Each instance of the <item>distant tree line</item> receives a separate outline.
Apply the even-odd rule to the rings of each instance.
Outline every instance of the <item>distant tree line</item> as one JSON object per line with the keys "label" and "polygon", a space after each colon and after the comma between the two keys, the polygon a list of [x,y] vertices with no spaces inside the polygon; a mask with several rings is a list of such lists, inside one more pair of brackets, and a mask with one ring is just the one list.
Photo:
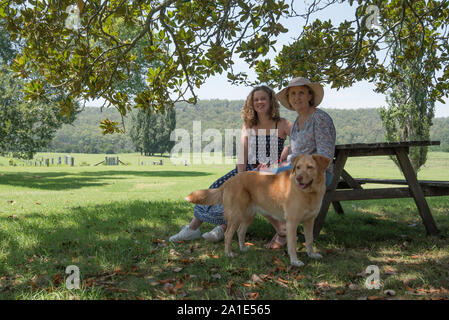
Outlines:
{"label": "distant tree line", "polygon": [[[41,151],[76,153],[103,153],[112,154],[116,153],[139,152],[143,154],[160,153],[160,150],[149,152],[144,150],[140,140],[133,136],[133,119],[138,120],[138,111],[133,111],[125,120],[126,133],[122,134],[103,135],[99,125],[100,121],[106,118],[116,121],[121,121],[120,114],[114,109],[107,109],[100,113],[100,108],[86,107],[72,124],[63,125],[56,133],[54,138],[48,147]],[[176,104],[176,128],[185,129],[192,135],[193,131],[193,121],[201,121],[201,131],[211,128],[217,128],[225,139],[224,129],[241,129],[241,122],[240,111],[244,101],[240,100],[229,101],[225,100],[200,100],[195,106],[184,103]],[[337,144],[378,142],[385,141],[385,131],[382,126],[378,109],[333,109],[323,108],[333,119],[337,132]],[[431,140],[441,140],[441,146],[434,146],[429,150],[449,152],[449,118],[434,118],[430,133]],[[282,108],[281,116],[293,121],[295,120],[295,113]],[[165,150],[170,150],[169,134],[165,133],[165,140],[168,146]],[[157,129],[157,125],[150,125],[157,134],[161,134],[163,130]],[[148,143],[156,140],[148,138]],[[203,141],[204,145],[209,141]]]}
{"label": "distant tree line", "polygon": [[146,156],[151,156],[157,153],[163,154],[170,151],[176,142],[170,140],[170,134],[176,127],[176,111],[172,108],[167,108],[164,113],[155,114],[149,115],[146,111],[142,110],[132,113],[131,119],[132,117],[129,135],[134,146],[135,150]]}

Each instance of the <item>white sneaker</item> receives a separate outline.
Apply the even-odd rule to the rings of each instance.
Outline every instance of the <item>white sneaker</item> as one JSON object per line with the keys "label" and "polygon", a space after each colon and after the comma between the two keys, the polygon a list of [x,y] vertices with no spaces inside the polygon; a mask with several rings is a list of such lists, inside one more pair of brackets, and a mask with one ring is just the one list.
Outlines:
{"label": "white sneaker", "polygon": [[169,238],[169,241],[173,242],[178,241],[193,240],[201,237],[201,233],[199,228],[196,230],[191,229],[188,224],[187,226],[183,226],[180,232],[174,235]]}
{"label": "white sneaker", "polygon": [[222,227],[220,226],[218,226],[209,232],[204,233],[202,236],[205,240],[209,241],[216,242],[220,241],[224,239],[224,231]]}

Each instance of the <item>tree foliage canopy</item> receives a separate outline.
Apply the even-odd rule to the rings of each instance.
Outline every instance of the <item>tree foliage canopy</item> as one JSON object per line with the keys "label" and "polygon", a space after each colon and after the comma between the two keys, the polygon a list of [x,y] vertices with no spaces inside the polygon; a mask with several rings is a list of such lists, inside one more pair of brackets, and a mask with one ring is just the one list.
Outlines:
{"label": "tree foliage canopy", "polygon": [[[66,98],[61,100],[59,107],[67,114],[73,111],[73,100],[102,98],[116,107],[123,116],[134,106],[150,111],[162,110],[178,101],[196,102],[196,90],[211,76],[227,72],[230,82],[251,84],[246,75],[233,70],[233,58],[239,56],[258,72],[258,82],[268,82],[274,87],[281,87],[293,76],[301,75],[330,84],[335,88],[347,87],[363,79],[376,83],[379,93],[400,84],[402,64],[425,56],[417,83],[428,83],[429,96],[432,101],[441,101],[449,92],[448,40],[449,0],[346,0],[310,0],[304,11],[298,13],[295,5],[303,1],[263,0],[149,0],[130,1],[124,0],[78,0],[76,8],[80,18],[80,28],[69,28],[66,24],[74,0],[48,1],[0,0],[0,16],[11,36],[22,44],[21,52],[14,61],[13,69],[26,80],[26,96],[32,99],[43,96],[50,90],[58,90],[66,94]],[[303,17],[305,25],[295,41],[284,47],[273,61],[264,57],[276,44],[277,35],[288,30],[282,25],[282,17]],[[142,47],[142,59],[159,63],[145,66],[146,87],[132,95],[120,89],[120,84],[128,80],[137,66],[135,49],[144,39],[149,44]],[[356,8],[354,17],[338,25],[314,18],[314,14],[324,9],[348,4]],[[120,23],[138,28],[138,32],[129,36],[120,32]],[[115,132],[114,123],[105,123],[105,132]],[[423,75],[430,70],[436,75],[429,81]],[[369,22],[374,18],[382,28],[373,27]],[[367,11],[371,6],[377,8],[376,12]],[[41,77],[32,77],[37,72]]]}
{"label": "tree foliage canopy", "polygon": [[9,66],[17,52],[8,39],[8,35],[0,22],[0,153],[4,154],[9,153],[16,157],[25,158],[32,158],[35,152],[36,152],[49,144],[57,129],[65,123],[71,123],[74,119],[76,114],[79,110],[76,104],[72,113],[67,117],[62,117],[57,104],[61,97],[49,92],[46,99],[39,98],[28,102],[24,101],[24,81],[15,77]]}
{"label": "tree foliage canopy", "polygon": [[[233,65],[233,53],[239,54],[251,61],[268,51],[274,43],[271,39],[285,30],[278,22],[279,18],[287,12],[289,6],[282,1],[267,0],[250,3],[242,0],[172,0],[122,1],[112,0],[98,1],[90,0],[77,2],[80,20],[80,29],[67,28],[65,21],[70,17],[67,8],[74,3],[70,1],[0,1],[0,15],[12,37],[21,41],[23,47],[13,66],[14,70],[23,77],[28,79],[26,90],[27,97],[32,99],[44,95],[50,88],[68,93],[73,98],[91,99],[102,98],[125,114],[134,106],[151,111],[173,106],[173,102],[185,100],[196,102],[195,88],[200,87],[209,76],[221,73]],[[121,91],[119,84],[128,78],[136,64],[136,55],[131,52],[144,39],[150,44],[143,49],[144,58],[148,61],[158,61],[159,66],[150,66],[146,72],[147,86],[137,94],[132,101],[128,94]],[[120,18],[127,26],[139,26],[140,32],[131,38],[121,37],[116,25]],[[67,99],[60,102],[60,108],[69,113],[73,108],[72,100]],[[32,71],[41,72],[43,79],[29,78]],[[189,93],[193,98],[185,99]]]}
{"label": "tree foliage canopy", "polygon": [[[335,89],[350,86],[357,81],[366,80],[376,83],[376,91],[381,92],[400,84],[402,80],[401,70],[406,69],[411,63],[421,62],[420,77],[415,79],[415,83],[425,83],[428,87],[430,99],[434,102],[448,96],[449,90],[449,50],[448,40],[449,2],[445,0],[441,1],[406,0],[372,1],[361,1],[313,0],[309,10],[315,12],[327,6],[340,6],[344,2],[356,6],[355,17],[351,20],[346,20],[338,25],[333,25],[331,20],[323,21],[317,19],[307,22],[301,33],[293,43],[284,47],[275,60],[274,66],[269,60],[259,61],[257,67],[260,80],[271,81],[276,85],[285,83],[290,76],[307,76],[312,79],[330,83]],[[429,80],[426,74],[436,75]],[[377,9],[369,12],[368,8]]]}

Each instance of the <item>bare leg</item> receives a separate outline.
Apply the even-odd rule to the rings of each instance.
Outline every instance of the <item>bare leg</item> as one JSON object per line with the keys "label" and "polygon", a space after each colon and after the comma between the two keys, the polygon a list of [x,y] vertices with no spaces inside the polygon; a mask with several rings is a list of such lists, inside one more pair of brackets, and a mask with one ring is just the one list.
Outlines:
{"label": "bare leg", "polygon": [[203,222],[203,221],[200,220],[196,217],[194,217],[190,223],[189,226],[190,229],[194,230],[198,229]]}

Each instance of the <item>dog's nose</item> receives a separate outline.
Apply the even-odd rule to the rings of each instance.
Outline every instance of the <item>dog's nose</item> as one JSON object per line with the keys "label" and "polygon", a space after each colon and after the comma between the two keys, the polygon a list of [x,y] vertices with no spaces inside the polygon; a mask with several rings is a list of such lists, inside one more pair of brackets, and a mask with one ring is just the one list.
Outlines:
{"label": "dog's nose", "polygon": [[300,183],[302,183],[303,178],[304,177],[300,175],[296,177],[296,180]]}

